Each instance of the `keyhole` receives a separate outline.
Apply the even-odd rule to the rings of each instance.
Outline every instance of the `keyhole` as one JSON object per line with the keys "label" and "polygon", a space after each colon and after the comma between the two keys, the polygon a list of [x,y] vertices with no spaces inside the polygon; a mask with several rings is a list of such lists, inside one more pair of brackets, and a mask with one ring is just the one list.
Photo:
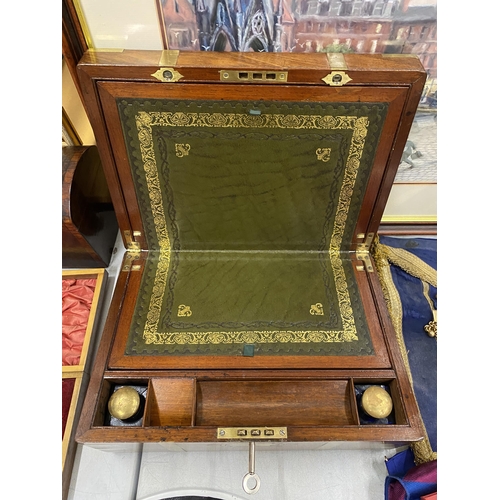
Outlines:
{"label": "keyhole", "polygon": [[165,80],[172,80],[173,76],[173,73],[169,70],[165,70],[163,73],[163,78],[164,76]]}

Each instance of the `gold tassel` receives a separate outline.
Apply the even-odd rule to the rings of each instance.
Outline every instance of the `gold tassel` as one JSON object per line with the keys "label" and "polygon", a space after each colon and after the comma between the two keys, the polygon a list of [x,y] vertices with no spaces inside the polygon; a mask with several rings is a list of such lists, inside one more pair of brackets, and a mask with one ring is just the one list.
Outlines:
{"label": "gold tassel", "polygon": [[[393,248],[381,244],[378,235],[374,238],[373,249],[373,255],[376,268],[379,275],[383,293],[395,331],[397,341],[410,382],[413,387],[413,382],[406,348],[403,335],[402,322],[403,315],[401,299],[392,278],[390,267],[390,262],[397,265],[410,274],[420,279],[424,276],[435,286],[437,286],[437,272],[430,266],[405,250],[394,252]],[[437,453],[432,450],[426,429],[419,410],[419,416],[424,432],[424,439],[410,444],[414,454],[416,465],[437,459]]]}

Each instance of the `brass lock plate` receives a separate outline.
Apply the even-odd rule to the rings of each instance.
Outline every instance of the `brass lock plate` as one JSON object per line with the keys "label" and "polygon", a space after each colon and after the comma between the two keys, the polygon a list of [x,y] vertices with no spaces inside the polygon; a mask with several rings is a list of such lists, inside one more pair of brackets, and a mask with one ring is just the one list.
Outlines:
{"label": "brass lock plate", "polygon": [[225,427],[217,429],[217,439],[242,440],[263,440],[278,439],[280,440],[287,439],[287,427]]}
{"label": "brass lock plate", "polygon": [[270,71],[232,70],[220,70],[220,80],[230,82],[245,82],[268,83],[282,83],[287,82],[288,72],[284,71]]}

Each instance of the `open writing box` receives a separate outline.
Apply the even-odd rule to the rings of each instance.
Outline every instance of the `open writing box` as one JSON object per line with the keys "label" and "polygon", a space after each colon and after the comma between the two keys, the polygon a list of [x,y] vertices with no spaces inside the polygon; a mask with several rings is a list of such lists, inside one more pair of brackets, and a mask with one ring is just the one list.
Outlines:
{"label": "open writing box", "polygon": [[[369,250],[379,224],[426,78],[418,59],[410,56],[319,54],[180,53],[173,51],[86,52],[77,69],[126,250],[77,433],[78,442],[209,442],[250,439],[293,441],[370,441],[400,444],[422,439],[416,403],[398,348]],[[144,398],[144,409],[135,422],[118,423],[108,413],[107,402],[115,390],[127,384],[135,387]],[[357,395],[369,385],[381,385],[390,393],[394,408],[386,420],[365,419]]]}

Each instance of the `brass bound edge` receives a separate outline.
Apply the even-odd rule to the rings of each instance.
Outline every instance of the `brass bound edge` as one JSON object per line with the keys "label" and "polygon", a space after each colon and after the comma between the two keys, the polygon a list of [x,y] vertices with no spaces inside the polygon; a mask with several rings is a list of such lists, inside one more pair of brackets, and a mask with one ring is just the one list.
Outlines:
{"label": "brass bound edge", "polygon": [[225,427],[217,429],[217,439],[244,440],[269,440],[278,439],[280,440],[287,439],[287,427]]}

